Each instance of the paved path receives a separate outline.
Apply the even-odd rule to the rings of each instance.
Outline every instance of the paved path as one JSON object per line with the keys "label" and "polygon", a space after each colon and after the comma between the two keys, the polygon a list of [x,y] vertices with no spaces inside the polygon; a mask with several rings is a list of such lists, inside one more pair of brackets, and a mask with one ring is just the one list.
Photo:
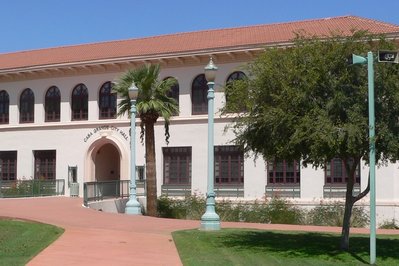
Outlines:
{"label": "paved path", "polygon": [[[119,214],[105,213],[82,207],[82,198],[57,197],[48,198],[10,199],[0,199],[0,216],[32,220],[64,227],[65,232],[61,237],[32,260],[28,265],[52,266],[61,265],[170,265],[182,265],[170,233],[177,230],[199,228],[199,221],[193,221],[155,218],[143,216],[134,216]],[[332,232],[340,232],[340,228],[334,227],[259,224],[239,223],[222,223],[222,227],[248,228]],[[399,230],[379,230],[379,233],[394,233],[399,234]],[[352,232],[363,233],[368,233],[368,229],[352,229]]]}

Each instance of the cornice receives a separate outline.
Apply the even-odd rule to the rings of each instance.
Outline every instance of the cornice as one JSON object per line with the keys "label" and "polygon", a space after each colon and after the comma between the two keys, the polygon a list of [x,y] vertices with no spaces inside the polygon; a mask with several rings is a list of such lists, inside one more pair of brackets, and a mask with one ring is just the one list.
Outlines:
{"label": "cornice", "polygon": [[219,64],[233,62],[245,62],[253,59],[263,51],[266,46],[254,46],[252,47],[236,47],[228,49],[212,49],[201,51],[195,51],[183,53],[165,54],[161,54],[131,57],[111,58],[77,62],[44,65],[19,68],[12,69],[0,70],[0,82],[6,82],[57,77],[82,75],[118,72],[122,72],[130,68],[134,68],[144,64],[157,63],[164,67],[172,68],[177,67],[206,64],[211,55]]}

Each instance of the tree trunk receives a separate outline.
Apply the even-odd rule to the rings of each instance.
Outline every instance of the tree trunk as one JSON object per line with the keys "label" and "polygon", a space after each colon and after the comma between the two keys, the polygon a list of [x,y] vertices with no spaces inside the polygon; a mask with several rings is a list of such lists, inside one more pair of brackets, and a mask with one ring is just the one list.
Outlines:
{"label": "tree trunk", "polygon": [[352,197],[353,183],[351,189],[349,189],[349,185],[347,188],[345,206],[344,216],[343,221],[341,237],[341,242],[340,246],[341,250],[349,251],[349,243],[350,225],[350,221],[352,213],[352,209],[354,204],[353,195]]}
{"label": "tree trunk", "polygon": [[352,164],[350,164],[350,161],[347,157],[341,160],[343,160],[348,178],[346,190],[345,206],[343,222],[342,229],[341,238],[341,242],[340,246],[342,250],[349,251],[349,243],[350,225],[350,221],[352,213],[352,209],[355,202],[355,198],[353,196],[353,189],[355,182],[355,176],[357,164],[357,159],[354,158]]}
{"label": "tree trunk", "polygon": [[147,215],[152,216],[157,216],[157,194],[156,169],[155,146],[154,127],[154,123],[149,121],[145,125],[145,141],[146,157],[145,155],[146,163],[146,185],[147,191],[146,189],[147,197]]}

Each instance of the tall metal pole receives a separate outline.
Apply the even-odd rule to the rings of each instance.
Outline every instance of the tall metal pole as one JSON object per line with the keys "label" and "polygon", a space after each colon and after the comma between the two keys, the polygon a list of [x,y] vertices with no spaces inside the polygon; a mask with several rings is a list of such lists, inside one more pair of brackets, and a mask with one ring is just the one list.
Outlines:
{"label": "tall metal pole", "polygon": [[361,56],[353,54],[351,62],[353,64],[363,64],[367,63],[368,67],[368,88],[369,130],[369,155],[370,177],[370,263],[371,265],[375,264],[376,260],[376,193],[375,170],[375,111],[374,104],[375,106],[374,87],[374,60],[372,52],[368,52],[367,59]]}
{"label": "tall metal pole", "polygon": [[214,181],[214,84],[215,72],[218,68],[213,64],[212,57],[209,63],[205,68],[205,74],[207,78],[208,82],[208,91],[207,95],[208,103],[208,159],[207,188],[206,211],[201,218],[201,230],[220,230],[220,219],[215,210],[215,204]]}
{"label": "tall metal pole", "polygon": [[368,92],[369,114],[369,139],[370,151],[369,155],[370,165],[370,264],[374,265],[376,261],[376,194],[375,171],[375,113],[374,104],[375,100],[374,95],[374,73],[373,60],[374,60],[372,52],[368,52],[367,63],[368,61]]}
{"label": "tall metal pole", "polygon": [[131,165],[130,174],[130,189],[129,200],[126,204],[125,211],[126,214],[137,215],[141,215],[141,208],[140,204],[137,199],[136,184],[136,149],[135,145],[136,137],[135,139],[136,131],[135,133],[136,107],[136,99],[138,91],[137,87],[133,83],[129,90],[129,95],[131,99],[130,104],[131,102],[131,119],[130,123],[131,131],[130,146],[131,154],[130,167]]}

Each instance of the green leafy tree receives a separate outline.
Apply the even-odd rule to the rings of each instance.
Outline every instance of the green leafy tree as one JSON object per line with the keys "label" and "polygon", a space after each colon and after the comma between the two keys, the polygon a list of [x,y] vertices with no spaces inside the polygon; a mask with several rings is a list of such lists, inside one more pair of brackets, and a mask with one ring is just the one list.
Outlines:
{"label": "green leafy tree", "polygon": [[[371,36],[364,32],[355,32],[349,37],[332,35],[322,39],[313,37],[298,36],[294,41],[294,45],[285,49],[277,48],[268,49],[257,59],[248,65],[249,78],[245,87],[241,82],[226,87],[226,94],[230,96],[224,109],[226,113],[240,109],[244,101],[247,112],[238,114],[231,126],[235,132],[237,143],[244,146],[246,151],[250,151],[263,156],[265,160],[300,160],[304,166],[309,165],[324,168],[327,162],[336,157],[343,160],[349,178],[346,188],[345,210],[342,230],[341,249],[349,250],[349,239],[350,221],[353,205],[369,192],[369,186],[357,196],[353,195],[356,168],[362,159],[368,162],[369,151],[368,120],[368,94],[367,67],[358,65],[348,66],[347,57],[352,54],[366,55],[367,51],[376,51],[380,49],[395,49],[395,43],[381,37]],[[375,64],[376,152],[376,160],[380,163],[397,160],[399,154],[399,73],[398,66],[394,64]]]}
{"label": "green leafy tree", "polygon": [[121,95],[122,99],[118,105],[118,115],[122,115],[126,113],[130,114],[130,99],[128,93],[128,89],[134,82],[139,89],[137,103],[136,102],[137,115],[140,119],[141,133],[140,135],[141,141],[145,143],[146,162],[147,214],[151,216],[157,216],[157,210],[156,164],[155,153],[155,147],[154,126],[160,116],[164,119],[165,131],[165,137],[167,144],[169,137],[169,124],[171,116],[178,113],[178,105],[176,101],[168,96],[172,86],[176,83],[176,80],[171,78],[159,81],[160,65],[145,65],[139,68],[126,71],[119,79],[113,87],[114,91]]}

